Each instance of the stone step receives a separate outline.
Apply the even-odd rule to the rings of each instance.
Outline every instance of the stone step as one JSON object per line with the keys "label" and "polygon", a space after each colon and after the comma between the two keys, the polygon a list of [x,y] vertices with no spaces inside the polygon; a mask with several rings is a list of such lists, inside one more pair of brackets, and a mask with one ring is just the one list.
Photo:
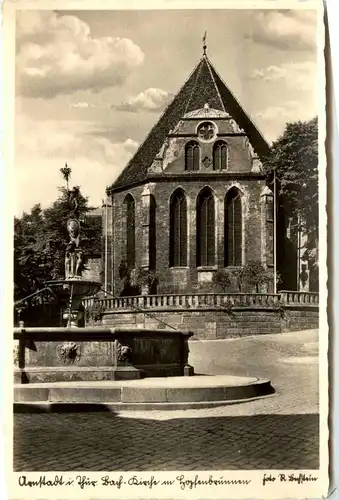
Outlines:
{"label": "stone step", "polygon": [[43,403],[48,405],[63,404],[89,404],[110,405],[114,404],[132,406],[147,405],[156,406],[169,405],[210,404],[214,405],[220,403],[242,401],[272,394],[274,391],[269,380],[246,377],[216,376],[208,376],[199,375],[192,377],[182,377],[154,378],[138,380],[122,381],[78,382],[43,383],[33,384],[14,385],[14,403],[34,405]]}

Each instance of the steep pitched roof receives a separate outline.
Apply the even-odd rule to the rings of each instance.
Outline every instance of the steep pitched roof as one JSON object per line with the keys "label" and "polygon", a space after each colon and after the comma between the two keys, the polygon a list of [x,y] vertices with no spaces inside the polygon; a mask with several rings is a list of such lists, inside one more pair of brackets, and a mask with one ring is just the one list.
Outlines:
{"label": "steep pitched roof", "polygon": [[229,114],[248,135],[253,146],[259,155],[266,155],[269,147],[267,143],[243,109],[235,97],[218,74],[207,57],[204,55],[177,94],[153,127],[144,141],[109,190],[120,189],[147,179],[148,170],[154,158],[159,151],[167,135],[175,126],[181,118],[195,110],[203,108],[206,103],[212,108]]}

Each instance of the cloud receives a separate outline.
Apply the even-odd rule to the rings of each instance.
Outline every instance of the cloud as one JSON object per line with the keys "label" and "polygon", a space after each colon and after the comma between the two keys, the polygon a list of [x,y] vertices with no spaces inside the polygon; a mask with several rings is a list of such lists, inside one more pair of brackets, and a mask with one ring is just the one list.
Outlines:
{"label": "cloud", "polygon": [[149,88],[135,96],[131,97],[117,106],[114,106],[115,109],[123,111],[135,112],[142,111],[157,112],[163,110],[168,103],[172,96],[172,95],[161,89],[157,88]]}
{"label": "cloud", "polygon": [[139,143],[138,142],[133,140],[129,138],[124,142],[124,144],[127,150],[131,150],[132,152],[136,152],[135,151],[139,145]]}
{"label": "cloud", "polygon": [[256,114],[255,120],[259,125],[265,136],[268,141],[275,141],[283,132],[287,123],[299,121],[304,121],[312,119],[316,114],[316,100],[305,103],[301,102],[303,101],[291,100],[283,103],[285,104],[269,106]]}
{"label": "cloud", "polygon": [[93,132],[93,125],[88,122],[78,121],[35,121],[24,115],[19,115],[16,122],[16,143],[15,178],[18,188],[16,192],[16,213],[20,214],[24,210],[28,210],[36,203],[40,202],[44,206],[51,204],[58,196],[57,187],[62,184],[60,169],[67,162],[72,169],[72,183],[81,186],[84,195],[88,196],[92,205],[99,205],[105,194],[105,188],[113,182],[120,173],[138,147],[138,143],[130,138],[117,142]]}
{"label": "cloud", "polygon": [[299,10],[269,10],[256,12],[251,18],[251,23],[252,31],[248,38],[259,44],[270,45],[282,49],[301,50],[306,51],[315,50],[316,46],[316,27],[317,15],[316,11]]}
{"label": "cloud", "polygon": [[25,11],[17,12],[17,53],[16,62],[18,93],[25,96],[50,98],[59,94],[70,94],[79,90],[88,89],[96,92],[106,87],[122,85],[128,77],[144,61],[144,55],[140,48],[129,39],[116,37],[104,37],[98,38],[92,37],[89,26],[75,16],[57,14],[52,11]]}
{"label": "cloud", "polygon": [[257,115],[266,120],[276,120],[277,117],[282,118],[286,121],[293,121],[297,114],[299,120],[300,103],[297,101],[291,101],[287,102],[283,105],[270,106]]}
{"label": "cloud", "polygon": [[305,61],[301,62],[289,62],[278,65],[271,65],[265,68],[255,69],[250,76],[251,79],[274,83],[281,82],[293,88],[301,88],[303,91],[311,89],[315,87],[316,77],[316,63],[312,61]]}
{"label": "cloud", "polygon": [[92,106],[89,103],[85,102],[75,102],[77,103],[72,103],[71,106],[75,108],[86,109]]}

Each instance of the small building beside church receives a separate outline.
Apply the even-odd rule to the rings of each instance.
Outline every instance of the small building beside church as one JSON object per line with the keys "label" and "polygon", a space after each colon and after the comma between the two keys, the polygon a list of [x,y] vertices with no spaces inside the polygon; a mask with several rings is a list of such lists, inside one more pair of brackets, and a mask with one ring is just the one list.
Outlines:
{"label": "small building beside church", "polygon": [[158,279],[157,294],[208,290],[214,273],[221,268],[234,269],[245,264],[250,260],[260,261],[266,269],[273,269],[273,194],[267,185],[262,168],[262,160],[269,150],[268,144],[204,53],[200,61],[115,182],[108,189],[107,213],[104,218],[105,248],[105,287],[114,294],[121,293],[121,270],[124,266],[133,273],[139,268],[156,272]]}

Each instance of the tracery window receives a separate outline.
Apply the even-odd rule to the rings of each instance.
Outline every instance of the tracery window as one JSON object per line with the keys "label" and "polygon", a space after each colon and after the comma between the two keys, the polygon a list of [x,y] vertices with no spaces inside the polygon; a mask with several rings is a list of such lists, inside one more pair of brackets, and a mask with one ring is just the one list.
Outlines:
{"label": "tracery window", "polygon": [[228,150],[227,143],[223,141],[217,141],[214,146],[213,151],[213,169],[216,170],[227,170],[228,166]]}
{"label": "tracery window", "polygon": [[156,270],[156,204],[154,196],[150,195],[149,218],[149,266],[151,270]]}
{"label": "tracery window", "polygon": [[225,200],[225,233],[224,237],[225,247],[225,266],[242,266],[242,208],[241,195],[238,189],[234,187],[227,194]]}
{"label": "tracery window", "polygon": [[214,123],[210,122],[203,122],[198,125],[197,129],[197,133],[200,140],[204,142],[208,142],[212,141],[216,134],[216,127]]}
{"label": "tracery window", "polygon": [[209,188],[204,188],[200,193],[197,200],[197,232],[196,230],[197,238],[197,266],[211,266],[215,265],[215,207],[214,198],[212,192]]}
{"label": "tracery window", "polygon": [[187,266],[187,203],[186,196],[183,190],[179,188],[172,195],[170,202],[170,240],[169,263],[170,267],[179,266]]}
{"label": "tracery window", "polygon": [[200,166],[200,148],[199,144],[195,141],[191,141],[186,145],[185,150],[185,170],[190,171],[198,171]]}
{"label": "tracery window", "polygon": [[125,209],[126,235],[126,262],[128,269],[133,269],[135,266],[135,202],[133,197],[131,194],[127,194],[124,200]]}

